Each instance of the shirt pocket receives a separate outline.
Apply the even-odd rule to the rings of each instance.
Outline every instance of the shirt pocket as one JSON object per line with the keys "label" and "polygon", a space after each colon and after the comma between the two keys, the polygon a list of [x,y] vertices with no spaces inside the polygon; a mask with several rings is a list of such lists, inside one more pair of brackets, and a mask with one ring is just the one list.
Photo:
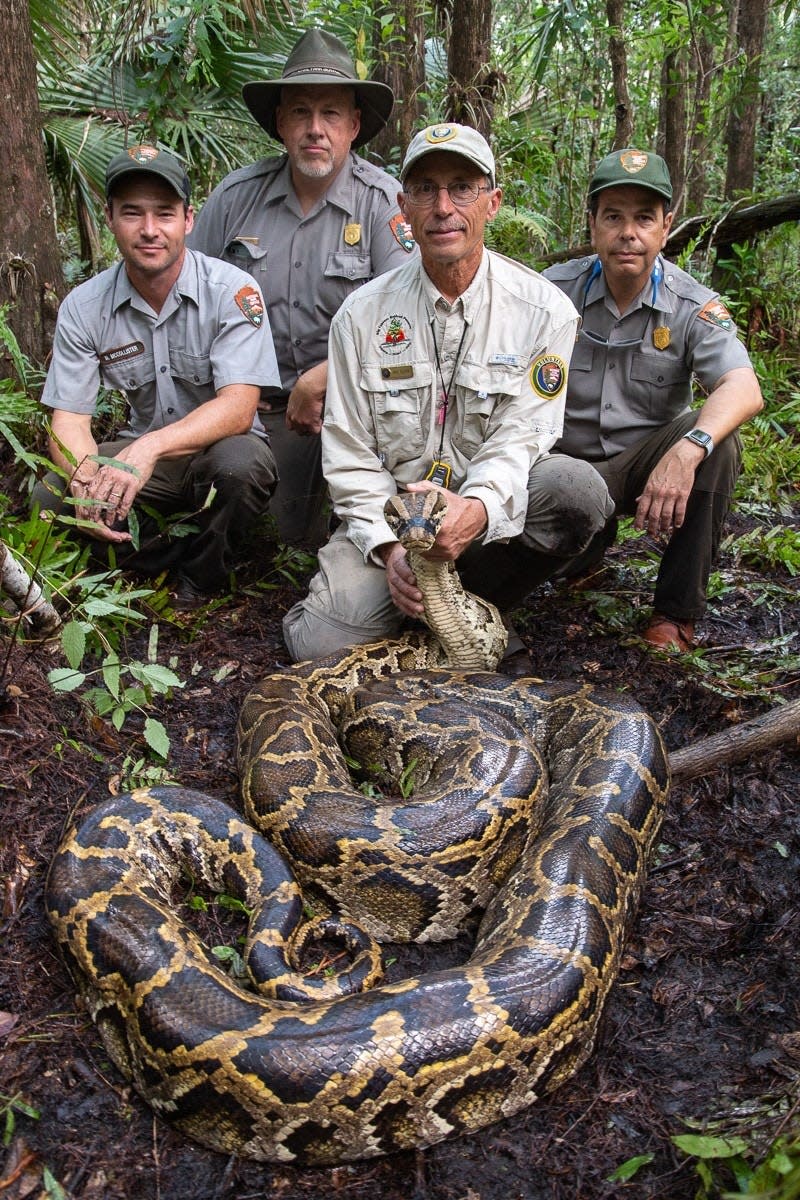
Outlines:
{"label": "shirt pocket", "polygon": [[691,393],[691,374],[683,361],[639,353],[632,356],[630,370],[630,391],[632,406],[640,404],[642,413],[648,418],[669,419],[683,411],[689,402]]}
{"label": "shirt pocket", "polygon": [[155,364],[152,350],[118,363],[108,364],[101,364],[101,376],[103,384],[108,389],[121,391],[127,394],[132,394],[143,388],[153,386],[155,381]]}
{"label": "shirt pocket", "polygon": [[393,368],[376,364],[366,364],[362,366],[361,387],[368,395],[374,423],[377,448],[384,466],[390,471],[400,465],[420,458],[425,446],[422,415],[430,400],[433,375],[431,365],[425,361],[402,365],[412,368],[413,376],[407,379],[389,378],[388,373]]}
{"label": "shirt pocket", "polygon": [[594,349],[587,339],[583,339],[579,338],[575,344],[572,354],[569,361],[569,368],[570,372],[576,371],[581,372],[591,372],[593,367],[594,353]]}
{"label": "shirt pocket", "polygon": [[183,351],[170,348],[170,367],[173,378],[179,380],[191,391],[198,391],[203,394],[203,399],[207,398],[209,388],[213,388],[213,372],[209,355],[192,355]]}
{"label": "shirt pocket", "polygon": [[527,363],[521,363],[517,368],[504,364],[476,364],[465,362],[458,369],[456,377],[456,394],[457,398],[455,427],[451,437],[453,446],[470,459],[490,436],[492,419],[499,402],[508,397],[520,395],[527,378]]}
{"label": "shirt pocket", "polygon": [[256,277],[266,274],[268,249],[261,244],[235,239],[227,244],[222,258],[229,263],[238,267],[252,276]]}
{"label": "shirt pocket", "polygon": [[351,290],[353,285],[362,283],[370,279],[373,274],[370,254],[346,252],[340,250],[331,252],[328,257],[324,272],[326,279],[340,279],[346,282]]}

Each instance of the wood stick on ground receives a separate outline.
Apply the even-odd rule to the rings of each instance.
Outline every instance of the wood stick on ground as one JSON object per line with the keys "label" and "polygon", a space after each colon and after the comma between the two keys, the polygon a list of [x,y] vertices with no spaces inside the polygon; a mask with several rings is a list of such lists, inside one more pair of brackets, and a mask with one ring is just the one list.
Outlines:
{"label": "wood stick on ground", "polygon": [[0,592],[6,594],[28,622],[36,634],[45,637],[52,635],[60,628],[62,622],[58,612],[45,598],[39,584],[32,580],[20,563],[15,559],[5,544],[0,541]]}
{"label": "wood stick on ground", "polygon": [[684,780],[694,778],[759,753],[782,742],[793,740],[800,744],[800,699],[796,699],[749,721],[670,753],[669,760],[673,780]]}

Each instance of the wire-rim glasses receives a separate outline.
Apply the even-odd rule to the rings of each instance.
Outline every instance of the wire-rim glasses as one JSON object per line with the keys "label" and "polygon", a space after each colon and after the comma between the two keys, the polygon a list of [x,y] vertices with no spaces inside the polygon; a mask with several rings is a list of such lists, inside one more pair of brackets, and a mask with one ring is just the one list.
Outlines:
{"label": "wire-rim glasses", "polygon": [[418,182],[407,184],[404,189],[404,194],[408,203],[413,207],[422,208],[432,207],[438,197],[441,190],[446,190],[453,204],[458,207],[465,208],[475,203],[482,192],[489,192],[493,190],[490,186],[476,184],[465,181],[458,181],[445,185],[437,185],[431,180],[423,180]]}

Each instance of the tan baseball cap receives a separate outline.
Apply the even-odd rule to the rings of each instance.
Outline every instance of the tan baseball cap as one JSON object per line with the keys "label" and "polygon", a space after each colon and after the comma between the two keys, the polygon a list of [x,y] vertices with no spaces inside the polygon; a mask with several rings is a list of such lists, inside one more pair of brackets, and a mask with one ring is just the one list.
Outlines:
{"label": "tan baseball cap", "polygon": [[400,179],[403,183],[411,168],[421,159],[428,154],[439,151],[453,152],[470,161],[483,174],[489,177],[491,186],[495,187],[496,168],[494,156],[485,138],[476,130],[470,127],[454,123],[440,123],[427,127],[416,134],[409,145],[400,171]]}

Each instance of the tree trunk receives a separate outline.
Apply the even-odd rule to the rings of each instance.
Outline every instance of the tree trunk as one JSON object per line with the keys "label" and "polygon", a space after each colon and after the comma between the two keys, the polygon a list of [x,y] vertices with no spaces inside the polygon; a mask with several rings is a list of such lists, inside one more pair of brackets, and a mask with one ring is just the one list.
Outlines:
{"label": "tree trunk", "polygon": [[455,19],[451,21],[448,49],[448,71],[449,77],[447,111],[448,119],[477,128],[488,140],[490,136],[495,101],[500,78],[489,66],[492,25],[492,0],[461,0],[454,12]]}
{"label": "tree trunk", "polygon": [[685,211],[690,215],[702,211],[707,197],[706,168],[708,153],[711,113],[710,103],[712,74],[714,63],[714,47],[709,37],[704,34],[692,41],[692,59],[695,75],[692,121],[686,161],[687,165],[687,193]]}
{"label": "tree trunk", "polygon": [[[36,364],[43,363],[50,349],[59,299],[65,290],[54,216],[55,206],[45,165],[28,0],[4,0],[0,7],[0,43],[3,47],[5,107],[0,142],[3,164],[0,186],[0,303],[10,305],[8,320],[23,353]],[[10,358],[0,352],[0,377],[12,377],[15,373]]]}
{"label": "tree trunk", "polygon": [[684,151],[687,134],[687,113],[686,102],[687,66],[685,52],[681,49],[669,53],[665,56],[662,68],[659,120],[659,132],[656,148],[667,163],[673,187],[672,209],[678,214],[683,206],[685,188]]}
{"label": "tree trunk", "polygon": [[725,185],[725,197],[732,200],[739,194],[752,191],[755,171],[755,143],[759,104],[760,70],[765,28],[770,0],[739,0],[736,31],[738,53],[743,63],[743,70],[736,93],[731,102],[726,134],[727,154],[727,169]]}
{"label": "tree trunk", "polygon": [[623,31],[624,27],[624,0],[606,0],[606,12],[609,25],[609,51],[612,70],[615,120],[615,133],[611,150],[623,149],[631,144],[633,131],[633,120],[627,82],[627,58]]}
{"label": "tree trunk", "polygon": [[399,10],[397,5],[381,4],[374,8],[374,49],[377,66],[373,77],[390,86],[395,94],[395,106],[391,119],[384,128],[368,145],[369,156],[378,158],[385,164],[399,150],[400,162],[420,120],[419,96],[425,86],[425,35],[423,0],[404,0],[402,28],[398,28],[389,39],[381,37],[381,15],[397,17]]}

